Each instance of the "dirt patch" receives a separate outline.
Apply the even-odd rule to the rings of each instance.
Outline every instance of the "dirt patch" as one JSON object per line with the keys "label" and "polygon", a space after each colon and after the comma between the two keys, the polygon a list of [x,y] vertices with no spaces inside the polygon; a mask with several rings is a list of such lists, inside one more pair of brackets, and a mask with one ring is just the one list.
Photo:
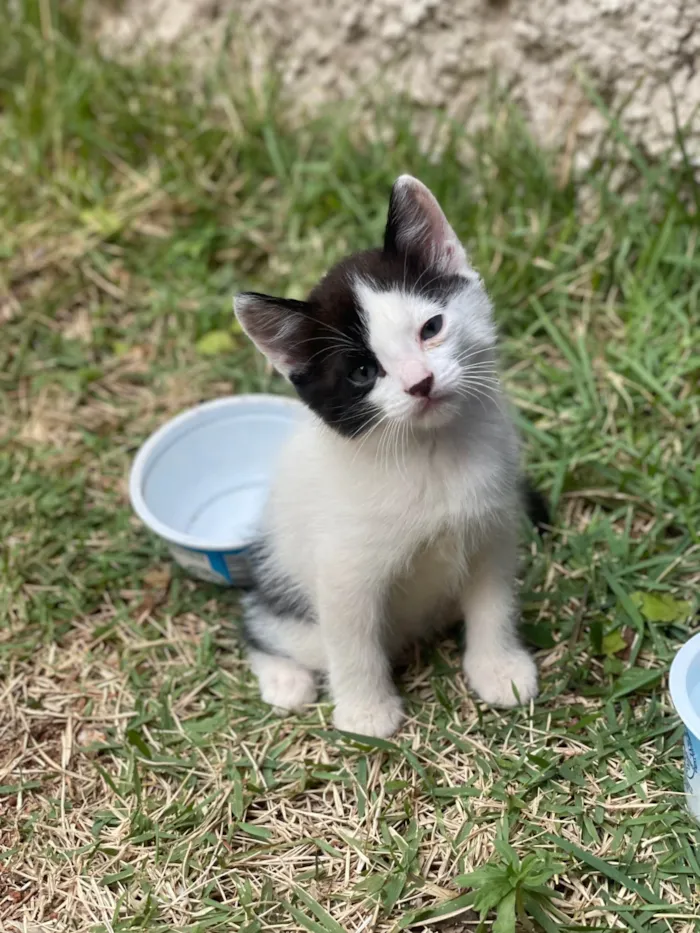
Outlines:
{"label": "dirt patch", "polygon": [[298,0],[127,0],[119,12],[107,14],[100,29],[105,38],[122,49],[157,43],[247,35],[260,60],[275,61],[293,98],[305,108],[354,96],[369,89],[406,94],[418,107],[439,108],[471,127],[483,116],[483,105],[495,73],[511,99],[521,106],[539,142],[568,149],[574,165],[589,163],[607,127],[606,119],[592,102],[586,84],[614,114],[624,108],[621,129],[653,154],[666,150],[674,139],[677,125],[694,124],[689,143],[691,158],[700,158],[700,131],[696,117],[700,101],[700,74],[694,65],[700,56],[700,6],[681,0],[581,0],[577,3],[475,0],[455,4],[447,0],[378,0],[313,4]]}

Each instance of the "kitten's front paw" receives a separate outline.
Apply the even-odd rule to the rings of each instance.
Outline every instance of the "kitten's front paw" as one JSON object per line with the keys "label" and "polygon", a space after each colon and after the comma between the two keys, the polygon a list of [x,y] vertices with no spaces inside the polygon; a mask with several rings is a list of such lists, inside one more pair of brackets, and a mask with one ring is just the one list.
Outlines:
{"label": "kitten's front paw", "polygon": [[337,729],[362,735],[381,738],[386,738],[392,735],[398,728],[403,718],[403,713],[401,701],[397,694],[371,703],[367,701],[353,702],[342,701],[337,703],[334,714],[334,724]]}
{"label": "kitten's front paw", "polygon": [[468,683],[483,701],[492,706],[507,708],[526,703],[538,694],[537,668],[530,654],[524,648],[518,647],[499,654],[471,654],[467,651],[464,658],[463,667]]}

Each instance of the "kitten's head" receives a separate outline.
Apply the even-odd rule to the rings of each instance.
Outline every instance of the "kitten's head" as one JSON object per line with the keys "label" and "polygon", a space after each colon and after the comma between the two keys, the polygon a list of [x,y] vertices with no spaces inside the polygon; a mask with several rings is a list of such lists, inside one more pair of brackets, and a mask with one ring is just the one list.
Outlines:
{"label": "kitten's head", "polygon": [[332,268],[303,302],[243,292],[235,298],[235,313],[246,332],[277,369],[291,381],[303,401],[330,426],[346,436],[358,436],[377,423],[406,422],[416,429],[431,429],[446,424],[462,410],[468,399],[490,394],[494,381],[494,351],[496,336],[489,299],[464,250],[432,193],[416,179],[404,174],[393,185],[383,248],[362,252],[345,259]]}

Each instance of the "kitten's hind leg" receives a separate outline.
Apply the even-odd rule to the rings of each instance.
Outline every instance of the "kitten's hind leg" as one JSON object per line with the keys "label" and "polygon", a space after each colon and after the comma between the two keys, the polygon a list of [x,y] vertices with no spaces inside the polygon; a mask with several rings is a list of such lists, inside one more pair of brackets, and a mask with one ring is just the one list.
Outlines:
{"label": "kitten's hind leg", "polygon": [[279,655],[274,655],[251,648],[248,653],[252,671],[257,676],[263,701],[282,711],[299,711],[316,700],[317,686],[313,672],[294,661]]}
{"label": "kitten's hind leg", "polygon": [[247,654],[253,671],[259,681],[262,699],[274,707],[283,710],[298,710],[315,701],[317,694],[316,672],[326,668],[321,636],[318,624],[295,616],[275,613],[260,594],[252,593],[244,601],[243,635],[248,646]]}

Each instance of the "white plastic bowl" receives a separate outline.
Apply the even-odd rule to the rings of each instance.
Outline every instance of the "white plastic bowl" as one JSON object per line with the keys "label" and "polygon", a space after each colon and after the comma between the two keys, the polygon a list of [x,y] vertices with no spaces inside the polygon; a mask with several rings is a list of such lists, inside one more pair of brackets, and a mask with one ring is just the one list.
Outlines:
{"label": "white plastic bowl", "polygon": [[260,394],[231,397],[205,403],[182,413],[156,431],[138,451],[131,470],[129,488],[132,506],[143,522],[167,543],[176,561],[197,578],[229,585],[246,586],[250,581],[247,553],[265,502],[272,472],[280,449],[306,411],[299,402],[281,397]]}

